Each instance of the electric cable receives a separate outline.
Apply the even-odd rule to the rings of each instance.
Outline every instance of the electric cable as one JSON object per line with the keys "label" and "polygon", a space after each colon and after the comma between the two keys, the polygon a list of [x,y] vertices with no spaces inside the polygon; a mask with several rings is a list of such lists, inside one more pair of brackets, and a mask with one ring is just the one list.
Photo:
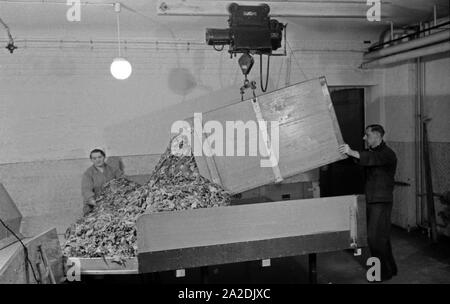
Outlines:
{"label": "electric cable", "polygon": [[300,65],[295,56],[295,54],[291,47],[289,42],[286,40],[288,48],[289,47],[291,55],[296,63],[298,67],[303,75],[306,80],[307,78],[307,77]]}
{"label": "electric cable", "polygon": [[262,73],[262,54],[260,54],[260,82],[261,90],[264,92],[266,92],[268,85],[269,76],[270,60],[270,55],[268,55],[267,67],[266,72],[266,82],[265,86],[263,86]]}
{"label": "electric cable", "polygon": [[117,11],[116,18],[117,29],[117,33],[118,47],[119,57],[121,57],[121,51],[120,34],[120,8],[119,6],[119,11]]}

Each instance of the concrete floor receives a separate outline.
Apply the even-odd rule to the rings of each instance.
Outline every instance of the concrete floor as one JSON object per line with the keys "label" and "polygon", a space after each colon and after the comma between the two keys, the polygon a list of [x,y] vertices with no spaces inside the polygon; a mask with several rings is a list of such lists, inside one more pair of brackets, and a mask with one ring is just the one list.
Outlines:
{"label": "concrete floor", "polygon": [[[439,243],[433,245],[426,235],[420,231],[414,231],[409,233],[402,229],[394,227],[392,231],[392,243],[394,255],[398,266],[398,275],[390,280],[382,284],[450,284],[450,239],[445,237],[440,237]],[[346,283],[353,284],[366,283],[363,257],[359,258],[354,258],[350,252],[340,252],[338,253],[328,253],[319,255],[318,265],[319,281],[323,283]]]}
{"label": "concrete floor", "polygon": [[[432,244],[425,234],[420,231],[407,232],[394,226],[392,234],[392,245],[399,271],[397,276],[382,284],[404,284],[408,283],[419,284],[436,283],[434,284],[450,283],[450,239],[442,236],[438,244]],[[261,267],[261,261],[234,264],[215,267],[209,267],[209,283],[308,283],[308,260],[306,255],[297,257],[273,259],[270,267]],[[359,257],[353,257],[353,251],[343,251],[339,252],[322,253],[317,255],[318,283],[327,284],[367,284],[364,253]],[[159,283],[201,283],[201,274],[199,269],[186,270],[186,276],[182,278],[176,278],[173,271],[159,274]],[[103,283],[124,282],[146,283],[148,278],[142,276],[112,277],[82,277],[82,283]]]}

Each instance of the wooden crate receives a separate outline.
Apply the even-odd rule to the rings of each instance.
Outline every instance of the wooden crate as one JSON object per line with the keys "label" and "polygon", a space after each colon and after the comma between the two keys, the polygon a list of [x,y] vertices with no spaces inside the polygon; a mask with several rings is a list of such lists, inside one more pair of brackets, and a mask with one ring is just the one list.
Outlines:
{"label": "wooden crate", "polygon": [[[249,156],[247,151],[246,156],[208,156],[204,154],[195,156],[201,175],[218,184],[232,193],[238,193],[264,185],[276,182],[345,158],[338,150],[338,146],[343,143],[342,137],[332,104],[325,78],[323,77],[300,83],[262,95],[258,97],[208,112],[202,114],[201,126],[203,126],[209,121],[217,121],[221,123],[225,131],[226,121],[256,122],[262,119],[267,122],[276,121],[279,125],[279,159],[278,164],[272,167],[262,167],[260,162],[263,158],[259,152],[254,156]],[[212,148],[212,144],[207,141],[209,135],[195,129],[195,119],[191,117],[188,121],[192,130],[193,142],[200,142],[207,150]],[[270,137],[269,124],[266,129],[259,130],[258,139],[265,133],[268,138],[269,146],[274,139]],[[247,131],[245,137],[246,145],[251,140]],[[234,148],[238,143],[238,136],[234,134]],[[224,138],[232,135],[227,133]],[[225,155],[225,143],[223,150]]]}

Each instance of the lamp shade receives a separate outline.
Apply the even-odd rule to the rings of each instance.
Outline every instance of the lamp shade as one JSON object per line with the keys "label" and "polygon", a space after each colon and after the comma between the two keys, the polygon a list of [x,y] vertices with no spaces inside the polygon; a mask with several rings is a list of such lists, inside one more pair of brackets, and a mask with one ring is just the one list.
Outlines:
{"label": "lamp shade", "polygon": [[117,79],[122,80],[126,79],[131,75],[132,71],[132,67],[130,63],[124,58],[123,58],[117,57],[119,58],[115,58],[111,64],[110,69],[112,75]]}

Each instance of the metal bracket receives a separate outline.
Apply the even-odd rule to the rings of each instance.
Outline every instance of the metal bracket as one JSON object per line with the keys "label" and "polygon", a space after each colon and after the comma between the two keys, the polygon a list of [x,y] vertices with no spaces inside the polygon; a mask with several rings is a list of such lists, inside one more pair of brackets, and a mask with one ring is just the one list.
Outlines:
{"label": "metal bracket", "polygon": [[357,256],[361,256],[362,252],[361,248],[355,248],[354,250],[354,254],[352,255]]}
{"label": "metal bracket", "polygon": [[250,81],[247,79],[247,75],[243,75],[245,76],[244,85],[240,87],[241,102],[242,101],[244,101],[244,96],[245,92],[248,88],[252,88],[253,98],[256,98],[256,92],[255,94],[256,86],[256,81]]}

